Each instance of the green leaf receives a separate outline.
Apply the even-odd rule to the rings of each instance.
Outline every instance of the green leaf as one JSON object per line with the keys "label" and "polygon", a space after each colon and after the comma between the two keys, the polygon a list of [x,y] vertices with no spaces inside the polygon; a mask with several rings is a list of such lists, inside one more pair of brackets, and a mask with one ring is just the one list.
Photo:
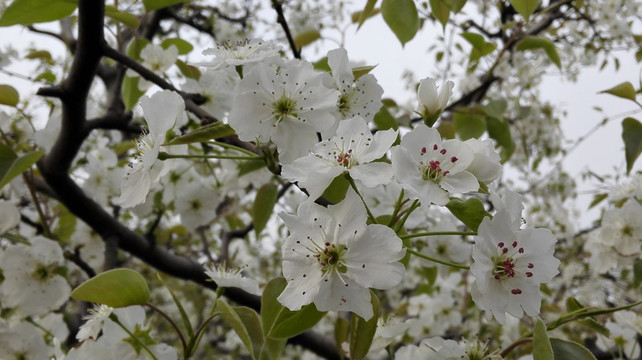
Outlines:
{"label": "green leaf", "polygon": [[444,30],[449,19],[450,13],[450,8],[445,5],[442,1],[438,0],[431,0],[429,1],[431,8],[431,12],[434,17],[439,20],[442,25],[442,27]]}
{"label": "green leaf", "polygon": [[528,21],[530,16],[535,11],[538,6],[539,0],[509,0],[514,9]]}
{"label": "green leaf", "polygon": [[167,49],[172,45],[176,47],[178,51],[178,53],[182,55],[190,53],[193,49],[193,45],[189,42],[185,40],[178,38],[167,38],[162,41],[160,45],[163,49]]}
{"label": "green leaf", "polygon": [[283,291],[287,285],[287,281],[283,278],[275,278],[266,285],[261,298],[261,313],[263,328],[266,337],[278,339],[287,339],[297,335],[313,327],[327,312],[319,312],[313,303],[303,307],[298,311],[292,311],[286,308],[278,302],[277,298]]}
{"label": "green leaf", "polygon": [[448,202],[447,207],[455,217],[464,223],[469,228],[473,231],[477,231],[479,225],[486,216],[490,217],[490,215],[484,208],[484,206],[481,200],[477,198],[471,198],[465,201],[457,198],[451,198],[449,204]]}
{"label": "green leaf", "polygon": [[250,308],[242,306],[234,307],[232,308],[236,313],[247,330],[252,344],[252,351],[254,352],[254,356],[258,359],[260,359],[260,354],[262,350],[264,343],[264,336],[262,328],[261,320],[257,312]]}
{"label": "green leaf", "polygon": [[[7,168],[6,163],[2,163],[8,158],[4,156],[0,157],[0,180],[0,189],[12,180],[12,179],[21,174],[28,169],[34,164],[43,156],[44,152],[43,150],[39,150],[30,152],[20,157],[14,154],[15,158],[11,162]],[[9,149],[12,153],[14,152],[10,149]],[[6,168],[6,170],[2,170]]]}
{"label": "green leaf", "polygon": [[183,60],[177,59],[175,63],[179,69],[179,70],[185,77],[197,80],[199,80],[200,76],[201,76],[201,72],[197,67],[190,65],[186,64]]}
{"label": "green leaf", "polygon": [[253,340],[241,317],[238,313],[221,298],[219,298],[216,303],[216,308],[220,313],[223,318],[230,327],[234,330],[241,340],[251,355],[252,359],[256,359],[253,347]]}
{"label": "green leaf", "polygon": [[348,189],[350,185],[347,179],[343,176],[337,176],[331,183],[327,188],[322,195],[322,197],[335,204],[338,203],[344,199]]}
{"label": "green leaf", "polygon": [[146,93],[140,90],[138,84],[140,77],[138,76],[133,77],[125,76],[123,80],[121,91],[121,95],[125,106],[125,110],[128,111],[132,109],[137,104],[140,97]]}
{"label": "green leaf", "polygon": [[271,360],[278,360],[282,358],[282,354],[286,344],[287,344],[287,339],[281,339],[267,338],[267,336],[264,340],[264,346],[261,353],[267,353]]}
{"label": "green leaf", "polygon": [[553,351],[550,341],[548,337],[546,326],[540,318],[537,318],[534,329],[533,336],[533,360],[554,360]]}
{"label": "green leaf", "polygon": [[341,352],[341,345],[348,340],[349,333],[350,327],[350,322],[346,319],[342,317],[337,317],[334,328],[334,332],[335,344],[337,344],[337,351]]}
{"label": "green leaf", "polygon": [[486,117],[486,126],[489,137],[495,139],[497,143],[501,148],[500,155],[500,159],[502,163],[506,162],[512,155],[515,149],[515,145],[513,140],[508,122],[504,119],[499,119],[492,117]]}
{"label": "green leaf", "polygon": [[376,66],[376,65],[372,66],[361,66],[353,68],[352,67],[352,71],[354,78],[355,83],[359,78],[371,72]]}
{"label": "green leaf", "polygon": [[398,130],[398,124],[396,118],[391,115],[386,106],[382,106],[379,111],[375,115],[373,120],[375,124],[379,130],[386,130],[391,129]]}
{"label": "green leaf", "polygon": [[253,204],[252,215],[254,226],[254,230],[257,237],[258,238],[261,232],[265,227],[272,214],[277,198],[278,189],[276,185],[271,183],[267,183],[262,186],[259,189]]}
{"label": "green leaf", "polygon": [[381,12],[384,20],[390,29],[391,29],[403,46],[414,37],[418,30],[420,24],[417,10],[413,0],[383,0],[381,7]]}
{"label": "green leaf", "polygon": [[367,0],[367,2],[363,10],[359,12],[358,23],[357,31],[358,30],[359,30],[362,25],[365,21],[368,18],[372,15],[373,11],[375,5],[378,0]]}
{"label": "green leaf", "polygon": [[132,29],[137,29],[140,24],[138,17],[133,14],[119,11],[116,7],[109,5],[105,5],[105,16],[110,18],[127,26]]}
{"label": "green leaf", "polygon": [[441,0],[442,3],[446,6],[454,13],[458,13],[465,5],[467,1],[468,0]]}
{"label": "green leaf", "polygon": [[375,294],[371,290],[371,301],[373,308],[373,316],[367,321],[355,314],[352,314],[350,333],[350,359],[356,359],[356,360],[365,358],[372,343],[375,333],[379,316],[379,301]]}
{"label": "green leaf", "polygon": [[221,122],[215,122],[197,129],[189,133],[173,139],[165,145],[175,145],[188,144],[198,142],[208,142],[206,141],[220,138],[234,134],[234,130],[228,125]]}
{"label": "green leaf", "polygon": [[193,327],[189,318],[180,300],[173,291],[164,280],[161,275],[161,274],[157,272],[157,277],[162,284],[169,292],[181,316],[182,321],[187,333],[190,340],[194,337]]}
{"label": "green leaf", "polygon": [[12,149],[0,142],[0,180],[5,176],[17,158],[17,155]]}
{"label": "green leaf", "polygon": [[499,99],[495,100],[492,100],[486,105],[482,107],[487,115],[498,119],[502,119],[505,112],[506,112],[508,105],[506,99]]}
{"label": "green leaf", "polygon": [[590,203],[588,208],[590,209],[595,206],[608,197],[608,193],[603,193],[601,194],[595,194],[591,203]]}
{"label": "green leaf", "polygon": [[311,30],[306,30],[299,33],[293,39],[295,44],[298,49],[300,49],[305,46],[310,44],[319,39],[321,35],[318,30],[313,29],[309,29]]}
{"label": "green leaf", "polygon": [[583,346],[574,342],[566,341],[555,338],[550,338],[550,344],[552,348],[555,360],[596,360],[595,356],[587,349]]}
{"label": "green leaf", "polygon": [[145,8],[145,10],[149,12],[150,11],[166,7],[180,3],[187,2],[191,0],[143,0],[143,4]]}
{"label": "green leaf", "polygon": [[60,203],[58,213],[59,211],[56,227],[53,229],[53,233],[56,238],[63,242],[67,242],[75,232],[76,230],[77,219],[75,215],[70,212],[70,211]]}
{"label": "green leaf", "polygon": [[0,84],[0,104],[6,105],[14,107],[19,103],[19,94],[17,90],[13,87],[5,84]]}
{"label": "green leaf", "polygon": [[144,38],[136,38],[129,42],[126,50],[126,54],[130,57],[136,60],[141,60],[140,58],[140,54],[142,50],[143,49],[149,44],[150,44],[149,40],[148,40]]}
{"label": "green leaf", "polygon": [[486,130],[485,114],[477,108],[463,108],[465,109],[460,109],[455,112],[453,118],[453,123],[455,131],[460,138],[465,141],[471,138],[479,138]]}
{"label": "green leaf", "polygon": [[119,268],[104,272],[84,282],[71,292],[70,296],[77,300],[103,304],[107,305],[114,308],[125,307],[133,305],[142,305],[148,302],[150,297],[150,292],[144,277],[139,273],[133,270],[125,268]]}
{"label": "green leaf", "polygon": [[261,159],[251,159],[253,160],[248,160],[242,163],[239,168],[239,172],[238,176],[240,177],[245,175],[249,173],[262,168],[266,166],[265,160]]}
{"label": "green leaf", "polygon": [[607,93],[621,98],[628,99],[634,101],[636,100],[636,92],[632,84],[627,81],[609,89],[601,91],[600,93]]}
{"label": "green leaf", "polygon": [[28,25],[36,23],[49,22],[61,19],[70,15],[75,11],[77,4],[77,0],[14,0],[5,10],[0,19],[0,26],[23,25]]}
{"label": "green leaf", "polygon": [[554,44],[551,40],[543,37],[532,36],[528,36],[516,43],[516,50],[521,51],[539,49],[543,49],[546,53],[551,61],[559,68],[561,68],[561,61],[558,54]]}
{"label": "green leaf", "polygon": [[490,42],[486,42],[485,38],[481,35],[476,33],[466,32],[461,34],[462,37],[471,44],[473,48],[469,57],[469,62],[472,63],[476,62],[482,57],[487,55],[491,53],[495,50],[496,46],[495,44]]}
{"label": "green leaf", "polygon": [[633,280],[632,284],[633,288],[639,288],[642,283],[642,259],[639,259],[634,263],[633,268]]}
{"label": "green leaf", "polygon": [[622,122],[622,137],[625,147],[625,155],[627,167],[627,175],[629,174],[636,160],[642,151],[642,123],[635,119],[627,116]]}

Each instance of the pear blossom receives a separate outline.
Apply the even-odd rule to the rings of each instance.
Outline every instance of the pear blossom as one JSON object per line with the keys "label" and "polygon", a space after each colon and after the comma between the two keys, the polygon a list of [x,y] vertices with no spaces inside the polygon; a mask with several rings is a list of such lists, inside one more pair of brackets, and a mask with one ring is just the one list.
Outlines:
{"label": "pear blossom", "polygon": [[310,63],[302,61],[292,61],[285,64],[277,70],[267,65],[261,63],[254,66],[238,84],[236,97],[229,116],[229,124],[243,141],[257,141],[266,143],[271,140],[278,146],[280,162],[289,163],[299,157],[307,155],[308,151],[317,141],[317,132],[322,132],[332,127],[336,120],[331,113],[336,109],[339,91],[323,86],[323,77],[329,75],[315,71]]}
{"label": "pear blossom", "polygon": [[235,287],[254,295],[262,295],[256,280],[246,277],[241,273],[242,269],[236,269],[227,267],[223,265],[221,266],[205,265],[205,274],[209,277],[220,287]]}
{"label": "pear blossom", "polygon": [[[332,78],[326,78],[326,85],[330,88],[334,88],[340,91],[340,95],[335,115],[339,120],[351,118],[357,116],[363,117],[367,121],[373,120],[374,116],[382,106],[381,97],[383,94],[383,88],[377,83],[377,79],[371,74],[365,74],[355,80],[355,78],[347,55],[347,51],[343,48],[328,51],[328,65],[331,70]],[[328,131],[324,137],[335,135],[333,131]]]}
{"label": "pear blossom", "polygon": [[150,97],[146,96],[142,97],[140,102],[149,130],[136,141],[139,156],[134,163],[130,164],[129,168],[121,185],[121,195],[118,203],[124,207],[131,207],[145,202],[152,183],[157,181],[160,177],[170,169],[161,161],[157,159],[161,149],[161,145],[165,142],[166,133],[174,127],[183,113],[185,105],[181,96],[167,89],[156,93]]}
{"label": "pear blossom", "polygon": [[298,181],[299,185],[306,189],[311,199],[315,200],[321,195],[336,176],[346,172],[352,177],[359,180],[366,186],[370,188],[391,182],[393,176],[392,169],[389,163],[373,161],[384,156],[397,137],[397,132],[392,129],[371,134],[365,119],[360,116],[340,122],[336,136],[316,144],[308,156],[302,157],[289,164],[284,165],[282,172],[283,177],[291,181]]}
{"label": "pear blossom", "polygon": [[452,95],[452,91],[454,84],[451,80],[442,85],[440,90],[435,81],[432,77],[428,77],[420,81],[418,89],[418,97],[420,105],[420,112],[427,126],[432,126],[433,125],[441,113],[446,107],[449,100]]}
{"label": "pear blossom", "polygon": [[604,215],[600,232],[602,237],[602,241],[607,245],[612,246],[619,255],[624,256],[631,256],[640,254],[642,251],[642,205],[635,199],[630,199],[621,207],[608,210]]}
{"label": "pear blossom", "polygon": [[203,51],[203,55],[210,55],[215,57],[210,61],[197,63],[196,65],[216,69],[221,69],[227,67],[232,67],[257,64],[259,63],[268,64],[278,63],[280,59],[280,46],[272,42],[255,39],[233,43],[226,42],[219,44],[214,48],[209,48]]}
{"label": "pear blossom", "polygon": [[439,205],[446,205],[449,201],[449,193],[464,193],[477,190],[479,186],[477,178],[466,170],[474,159],[474,153],[466,143],[454,139],[442,141],[438,131],[421,124],[401,139],[401,144],[392,148],[392,164],[395,178],[405,190],[410,198],[419,199],[425,207],[433,203]]}
{"label": "pear blossom", "polygon": [[187,78],[182,88],[183,91],[191,93],[198,93],[205,97],[206,101],[200,106],[204,109],[211,115],[220,120],[224,119],[229,111],[232,93],[236,83],[235,82],[236,73],[228,70],[216,70],[208,69],[202,73],[198,80]]}
{"label": "pear blossom", "polygon": [[89,315],[84,316],[83,319],[87,321],[80,326],[79,330],[76,336],[77,340],[82,341],[89,339],[96,340],[100,331],[102,330],[102,326],[105,320],[110,316],[114,309],[112,307],[102,304],[96,304],[93,308],[89,309]]}
{"label": "pear blossom", "polygon": [[502,168],[499,154],[495,151],[492,140],[480,140],[472,138],[463,142],[470,147],[474,154],[473,160],[467,169],[467,171],[471,173],[482,183],[488,185],[500,176]]}
{"label": "pear blossom", "polygon": [[400,238],[388,227],[378,224],[366,224],[367,217],[365,208],[354,191],[350,188],[345,199],[337,205],[331,205],[326,208],[311,202],[305,202],[300,205],[296,215],[282,213],[278,214],[291,232],[282,245],[283,267],[283,274],[288,284],[277,300],[292,311],[300,310],[302,306],[313,303],[319,311],[351,311],[365,319],[370,319],[373,315],[369,288],[373,288],[386,290],[396,286],[403,278],[406,268],[398,261],[405,255]]}
{"label": "pear blossom", "polygon": [[71,289],[66,279],[60,275],[64,270],[65,261],[61,247],[55,242],[39,235],[31,239],[31,246],[20,244],[9,246],[0,256],[0,266],[4,279],[0,286],[0,301],[5,308],[17,307],[21,314],[27,316],[42,315],[51,310],[59,308],[64,302],[68,300]]}
{"label": "pear blossom", "polygon": [[[140,51],[140,58],[143,66],[160,76],[162,76],[176,61],[178,57],[178,49],[176,46],[172,45],[165,49],[160,45],[149,43]],[[128,70],[127,75],[129,77],[138,77],[138,89],[141,91],[146,91],[152,84],[152,83],[140,77],[132,70]]]}
{"label": "pear blossom", "polygon": [[475,279],[471,288],[471,295],[477,307],[485,311],[488,319],[494,317],[500,324],[505,322],[505,312],[519,318],[525,313],[531,317],[539,314],[541,301],[540,284],[548,282],[557,274],[560,261],[553,256],[557,240],[549,229],[536,228],[516,229],[510,215],[504,211],[500,211],[491,219],[486,216],[479,226],[473,249],[473,263],[469,268]]}
{"label": "pear blossom", "polygon": [[0,234],[2,234],[16,226],[20,221],[20,213],[16,207],[16,206],[9,202],[4,200],[0,200]]}

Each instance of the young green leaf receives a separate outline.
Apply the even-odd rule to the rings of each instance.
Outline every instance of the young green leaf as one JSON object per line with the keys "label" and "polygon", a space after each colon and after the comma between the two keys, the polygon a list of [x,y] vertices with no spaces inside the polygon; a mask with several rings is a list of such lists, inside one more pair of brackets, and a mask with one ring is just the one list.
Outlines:
{"label": "young green leaf", "polygon": [[434,17],[442,24],[442,28],[445,29],[447,23],[450,15],[450,8],[445,5],[441,0],[430,0],[429,3],[431,8],[431,12]]}
{"label": "young green leaf", "polygon": [[375,5],[378,0],[367,0],[366,4],[363,10],[359,12],[358,23],[357,31],[358,30],[359,30],[362,25],[365,21],[368,18],[372,15],[373,11]]}
{"label": "young green leaf", "polygon": [[43,150],[38,150],[26,154],[20,157],[15,157],[7,167],[6,157],[0,155],[0,189],[8,183],[14,178],[22,173],[28,169],[34,164],[43,156],[44,152]]}
{"label": "young green leaf", "polygon": [[163,8],[166,7],[177,4],[190,1],[191,0],[143,0],[143,4],[146,11],[150,11]]}
{"label": "young green leaf", "polygon": [[533,336],[533,360],[554,360],[553,351],[550,341],[548,337],[546,326],[540,318],[537,318],[534,329]]}
{"label": "young green leaf", "polygon": [[514,9],[528,21],[530,16],[535,11],[538,6],[539,0],[509,0]]}
{"label": "young green leaf", "polygon": [[263,292],[261,300],[261,312],[263,328],[266,337],[277,339],[287,339],[297,335],[313,327],[326,313],[324,312],[319,312],[313,304],[305,306],[300,310],[295,312],[288,309],[281,305],[277,299],[287,285],[285,278],[277,278],[270,281],[266,286]]}
{"label": "young green leaf", "polygon": [[162,41],[160,45],[163,49],[167,49],[172,45],[176,47],[180,55],[188,54],[194,49],[193,45],[189,42],[185,40],[178,38],[167,38]]}
{"label": "young green leaf", "polygon": [[105,16],[112,18],[112,19],[125,25],[132,29],[137,29],[140,24],[138,17],[133,14],[119,11],[116,7],[109,5],[105,5]]}
{"label": "young green leaf", "polygon": [[601,91],[600,93],[607,93],[621,98],[628,99],[634,101],[636,100],[636,92],[632,84],[627,81],[609,89]]}
{"label": "young green leaf", "polygon": [[632,284],[633,288],[639,288],[642,283],[642,259],[639,259],[634,263],[633,268],[633,279]]}
{"label": "young green leaf", "polygon": [[215,122],[201,127],[191,132],[173,139],[165,145],[175,145],[188,144],[198,142],[204,142],[220,138],[234,134],[234,130],[228,125],[221,122]]}
{"label": "young green leaf", "polygon": [[642,151],[642,123],[635,119],[627,116],[622,122],[622,137],[625,147],[625,155],[627,167],[627,175],[629,174],[636,160]]}
{"label": "young green leaf", "polygon": [[142,305],[148,302],[150,297],[150,293],[149,288],[143,276],[139,273],[133,270],[125,268],[119,268],[104,272],[84,282],[71,292],[70,296],[77,300],[103,304],[107,305],[114,308],[125,307],[133,305]]}
{"label": "young green leaf", "polygon": [[138,76],[131,77],[125,76],[122,83],[121,94],[123,102],[125,106],[125,110],[128,111],[132,109],[137,104],[140,97],[146,93],[138,88],[138,84],[140,77]]}
{"label": "young green leaf", "polygon": [[413,0],[383,0],[381,7],[381,12],[384,20],[388,26],[393,32],[403,46],[414,37],[419,28],[420,23],[417,10]]}
{"label": "young green leaf", "polygon": [[479,138],[486,130],[485,113],[476,108],[468,108],[466,109],[460,109],[456,111],[453,117],[453,123],[455,131],[462,140],[467,140],[471,138]]}
{"label": "young green leaf", "polygon": [[555,338],[550,338],[550,344],[552,348],[555,360],[596,360],[595,356],[586,348],[583,346],[574,342],[566,341]]}
{"label": "young green leaf", "polygon": [[227,324],[234,330],[241,340],[251,355],[252,359],[256,359],[253,346],[253,340],[250,335],[250,334],[243,321],[243,320],[236,311],[221,298],[218,298],[216,307]]}
{"label": "young green leaf", "polygon": [[450,210],[452,214],[472,230],[476,232],[481,222],[482,222],[483,218],[490,215],[484,208],[482,201],[476,198],[471,198],[465,201],[457,198],[451,198],[449,203],[445,206]]}
{"label": "young green leaf", "polygon": [[262,186],[259,189],[253,204],[252,215],[255,233],[258,238],[261,232],[265,227],[272,214],[277,198],[278,189],[276,185],[271,183],[267,183]]}
{"label": "young green leaf", "polygon": [[255,358],[259,359],[264,346],[264,342],[265,340],[262,328],[261,320],[256,311],[248,307],[240,306],[232,307],[247,330],[252,344],[252,349],[249,351],[253,351]]}
{"label": "young green leaf", "polygon": [[489,42],[487,42],[483,36],[476,33],[466,32],[461,34],[462,37],[471,44],[473,48],[469,57],[469,63],[475,63],[482,57],[487,55],[491,53],[496,49],[496,44]]}
{"label": "young green leaf", "polygon": [[325,191],[322,196],[323,197],[333,203],[338,203],[344,199],[346,195],[348,189],[350,185],[347,179],[343,176],[337,176],[330,184]]}
{"label": "young green leaf", "polygon": [[50,22],[64,18],[72,14],[77,7],[77,0],[14,0],[4,11],[0,19],[0,26],[23,25],[30,25],[36,23]]}
{"label": "young green leaf", "polygon": [[373,316],[367,321],[355,314],[352,314],[352,317],[350,331],[350,359],[356,359],[356,360],[365,358],[372,343],[375,333],[379,316],[379,301],[375,294],[371,291],[371,301],[373,308]]}
{"label": "young green leaf", "polygon": [[299,33],[293,39],[295,44],[298,49],[300,49],[305,46],[310,44],[317,40],[321,37],[321,35],[318,30],[312,29],[310,30],[306,30]]}
{"label": "young green leaf", "polygon": [[161,275],[157,271],[157,277],[163,285],[169,292],[181,316],[182,321],[187,333],[190,340],[194,337],[193,327],[190,320],[188,315],[179,299],[174,292],[168,285],[164,280]]}
{"label": "young green leaf", "polygon": [[14,107],[19,103],[19,94],[17,90],[13,87],[5,84],[0,84],[0,104],[6,105]]}
{"label": "young green leaf", "polygon": [[532,36],[528,36],[516,43],[516,50],[521,51],[537,49],[543,49],[546,53],[550,60],[559,68],[561,68],[561,61],[554,44],[551,40],[543,37]]}

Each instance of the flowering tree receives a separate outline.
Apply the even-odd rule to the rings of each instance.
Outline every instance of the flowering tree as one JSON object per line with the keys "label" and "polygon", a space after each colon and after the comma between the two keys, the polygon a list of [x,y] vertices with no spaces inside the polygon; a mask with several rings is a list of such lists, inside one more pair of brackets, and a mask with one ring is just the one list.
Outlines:
{"label": "flowering tree", "polygon": [[[587,175],[597,185],[591,206],[603,209],[591,227],[578,226],[575,183],[558,163],[578,144],[565,142],[559,123],[568,120],[541,97],[541,72],[554,69],[571,80],[582,69],[600,62],[619,64],[617,48],[635,51],[642,42],[639,31],[642,3],[631,0],[581,1],[366,0],[355,5],[340,1],[76,0],[15,0],[1,4],[0,26],[19,26],[53,40],[28,49],[12,44],[0,52],[1,73],[42,85],[35,95],[18,91],[15,83],[0,84],[0,353],[6,359],[277,359],[281,358],[374,359],[639,359],[642,342],[642,177],[633,166],[642,149],[639,92],[632,82],[604,86],[606,94],[635,107],[630,112],[605,119],[622,121],[622,137],[606,140],[623,143],[625,167]],[[428,53],[435,65],[406,78],[415,99],[383,92],[371,64],[353,64],[341,38],[380,16],[403,46],[424,29],[440,29]],[[38,61],[31,76],[5,69],[22,59]],[[56,59],[49,50],[54,46],[64,46],[67,56]]]}

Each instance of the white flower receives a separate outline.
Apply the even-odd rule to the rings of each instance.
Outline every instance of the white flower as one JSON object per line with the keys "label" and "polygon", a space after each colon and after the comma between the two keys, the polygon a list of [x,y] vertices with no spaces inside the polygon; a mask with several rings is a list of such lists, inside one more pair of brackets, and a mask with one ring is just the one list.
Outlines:
{"label": "white flower", "polygon": [[47,346],[45,342],[42,330],[35,325],[27,322],[21,322],[9,325],[0,320],[0,358],[5,359],[49,359],[53,349]]}
{"label": "white flower", "polygon": [[283,260],[283,274],[288,283],[285,289],[278,298],[279,302],[291,310],[295,311],[313,302],[319,311],[352,311],[364,319],[370,319],[373,315],[369,288],[390,289],[401,281],[405,272],[404,266],[398,262],[405,254],[401,241],[390,228],[377,224],[366,225],[367,216],[363,205],[353,190],[349,190],[345,198],[341,203],[324,208],[312,202],[305,202],[300,205],[296,215],[279,213],[291,233],[282,245]]}
{"label": "white flower", "polygon": [[205,268],[206,269],[205,273],[220,287],[234,287],[239,288],[248,293],[255,295],[260,295],[261,293],[257,281],[253,279],[243,276],[242,269],[227,268],[226,266],[220,266],[206,265]]}
{"label": "white flower", "polygon": [[31,241],[31,247],[21,244],[9,246],[0,257],[0,265],[4,278],[0,286],[0,300],[5,308],[17,307],[24,316],[42,315],[51,310],[59,308],[64,302],[68,300],[71,289],[66,279],[59,274],[64,270],[64,259],[62,250],[58,243],[40,236],[36,236]]}
{"label": "white flower", "polygon": [[162,161],[158,160],[158,155],[165,140],[166,133],[174,127],[177,121],[183,114],[185,105],[181,96],[167,89],[156,93],[150,97],[146,96],[142,97],[140,101],[149,131],[137,140],[137,146],[140,156],[135,163],[131,164],[121,186],[121,195],[118,203],[124,207],[131,207],[145,202],[148,193],[152,182],[156,182],[160,176],[169,170]]}
{"label": "white flower", "polygon": [[89,309],[89,315],[84,316],[83,319],[87,321],[82,325],[80,327],[76,337],[77,340],[82,341],[89,339],[96,340],[100,331],[101,331],[104,320],[108,318],[111,314],[114,309],[106,305],[102,304],[95,304],[93,308]]}
{"label": "white flower", "polygon": [[223,70],[215,70],[207,69],[200,77],[198,81],[187,78],[182,90],[191,93],[198,93],[204,96],[206,100],[201,106],[211,115],[220,120],[224,119],[229,109],[232,95],[235,84],[232,76],[229,71]]}
{"label": "white flower", "polygon": [[366,74],[360,77],[355,81],[353,72],[348,59],[346,50],[343,48],[328,51],[328,65],[331,69],[332,81],[327,85],[340,91],[340,96],[336,115],[338,119],[345,119],[357,116],[362,117],[368,121],[371,121],[382,105],[381,100],[383,89],[377,82],[376,78],[371,74]]}
{"label": "white flower", "polygon": [[372,135],[365,120],[359,116],[347,120],[341,121],[337,130],[337,135],[331,139],[320,142],[313,147],[310,155],[297,159],[292,164],[283,166],[282,176],[291,181],[298,181],[299,185],[307,190],[311,200],[315,200],[322,194],[335,177],[345,172],[349,173],[352,178],[360,180],[364,185],[370,188],[389,183],[392,179],[392,167],[386,162],[372,162],[384,156],[397,137],[397,132],[391,129],[386,131],[380,131]]}
{"label": "white flower", "polygon": [[602,227],[600,232],[604,243],[613,247],[620,256],[630,256],[640,254],[642,243],[642,205],[635,199],[629,199],[622,207],[609,210],[605,213],[602,222]]}
{"label": "white flower", "polygon": [[419,199],[424,206],[428,206],[432,203],[439,205],[446,205],[449,201],[449,193],[464,193],[477,190],[480,186],[475,176],[466,170],[473,160],[474,155],[469,146],[458,140],[448,140],[442,141],[438,131],[421,124],[402,138],[400,145],[392,148],[392,164],[395,178],[405,190],[410,198]]}
{"label": "white flower", "polygon": [[197,63],[196,65],[218,69],[226,67],[231,67],[261,63],[265,64],[270,63],[277,63],[280,58],[279,51],[281,47],[272,42],[267,42],[256,39],[243,42],[237,42],[236,44],[224,43],[218,45],[214,48],[210,48],[203,51],[203,55],[214,55],[213,61]]}
{"label": "white flower", "polygon": [[486,311],[486,316],[489,320],[493,315],[500,324],[504,322],[506,312],[521,319],[524,312],[530,316],[538,315],[540,310],[541,295],[539,290],[540,284],[548,282],[557,274],[560,261],[553,256],[556,240],[550,230],[529,228],[521,229],[515,228],[509,213],[500,210],[491,221],[487,216],[480,224],[473,249],[473,263],[469,268],[475,279],[471,288],[471,295],[477,307]]}
{"label": "white flower", "polygon": [[509,214],[513,227],[517,229],[521,227],[522,223],[522,213],[524,209],[523,200],[524,202],[523,196],[513,191],[506,188],[501,195],[495,191],[491,191],[489,198],[494,208],[498,211],[504,211]]}
{"label": "white flower", "polygon": [[220,197],[219,193],[208,184],[203,181],[200,176],[194,179],[180,188],[180,194],[174,200],[176,212],[180,215],[182,225],[189,229],[194,230],[198,227],[210,223],[216,216],[216,212]]}
{"label": "white flower", "polygon": [[339,91],[326,88],[323,84],[323,77],[329,75],[315,71],[310,63],[301,61],[293,61],[280,68],[278,72],[273,68],[263,64],[258,64],[239,82],[235,99],[229,118],[229,125],[234,128],[241,140],[265,142],[274,141],[278,147],[281,163],[289,163],[299,157],[307,155],[308,151],[317,141],[317,132],[322,132],[333,126],[336,120],[331,113],[336,109]]}
{"label": "white flower", "polygon": [[463,141],[470,147],[474,154],[473,160],[467,169],[467,171],[473,174],[481,182],[488,185],[500,176],[502,168],[499,154],[495,151],[492,140],[486,140],[482,141],[474,138],[473,138]]}
{"label": "white flower", "polygon": [[16,206],[9,202],[4,200],[0,200],[0,234],[2,234],[16,226],[20,221],[20,213],[16,207]]}
{"label": "white flower", "polygon": [[[176,46],[172,45],[165,49],[159,45],[149,43],[141,50],[140,55],[142,65],[156,74],[162,76],[176,61],[178,57],[178,49]],[[126,77],[138,77],[138,89],[144,92],[153,84],[141,77],[131,69],[127,71]]]}
{"label": "white flower", "polygon": [[418,97],[420,105],[420,112],[429,126],[432,126],[438,117],[445,108],[452,94],[452,89],[454,85],[453,81],[448,81],[439,89],[433,78],[428,77],[420,81],[418,89]]}

